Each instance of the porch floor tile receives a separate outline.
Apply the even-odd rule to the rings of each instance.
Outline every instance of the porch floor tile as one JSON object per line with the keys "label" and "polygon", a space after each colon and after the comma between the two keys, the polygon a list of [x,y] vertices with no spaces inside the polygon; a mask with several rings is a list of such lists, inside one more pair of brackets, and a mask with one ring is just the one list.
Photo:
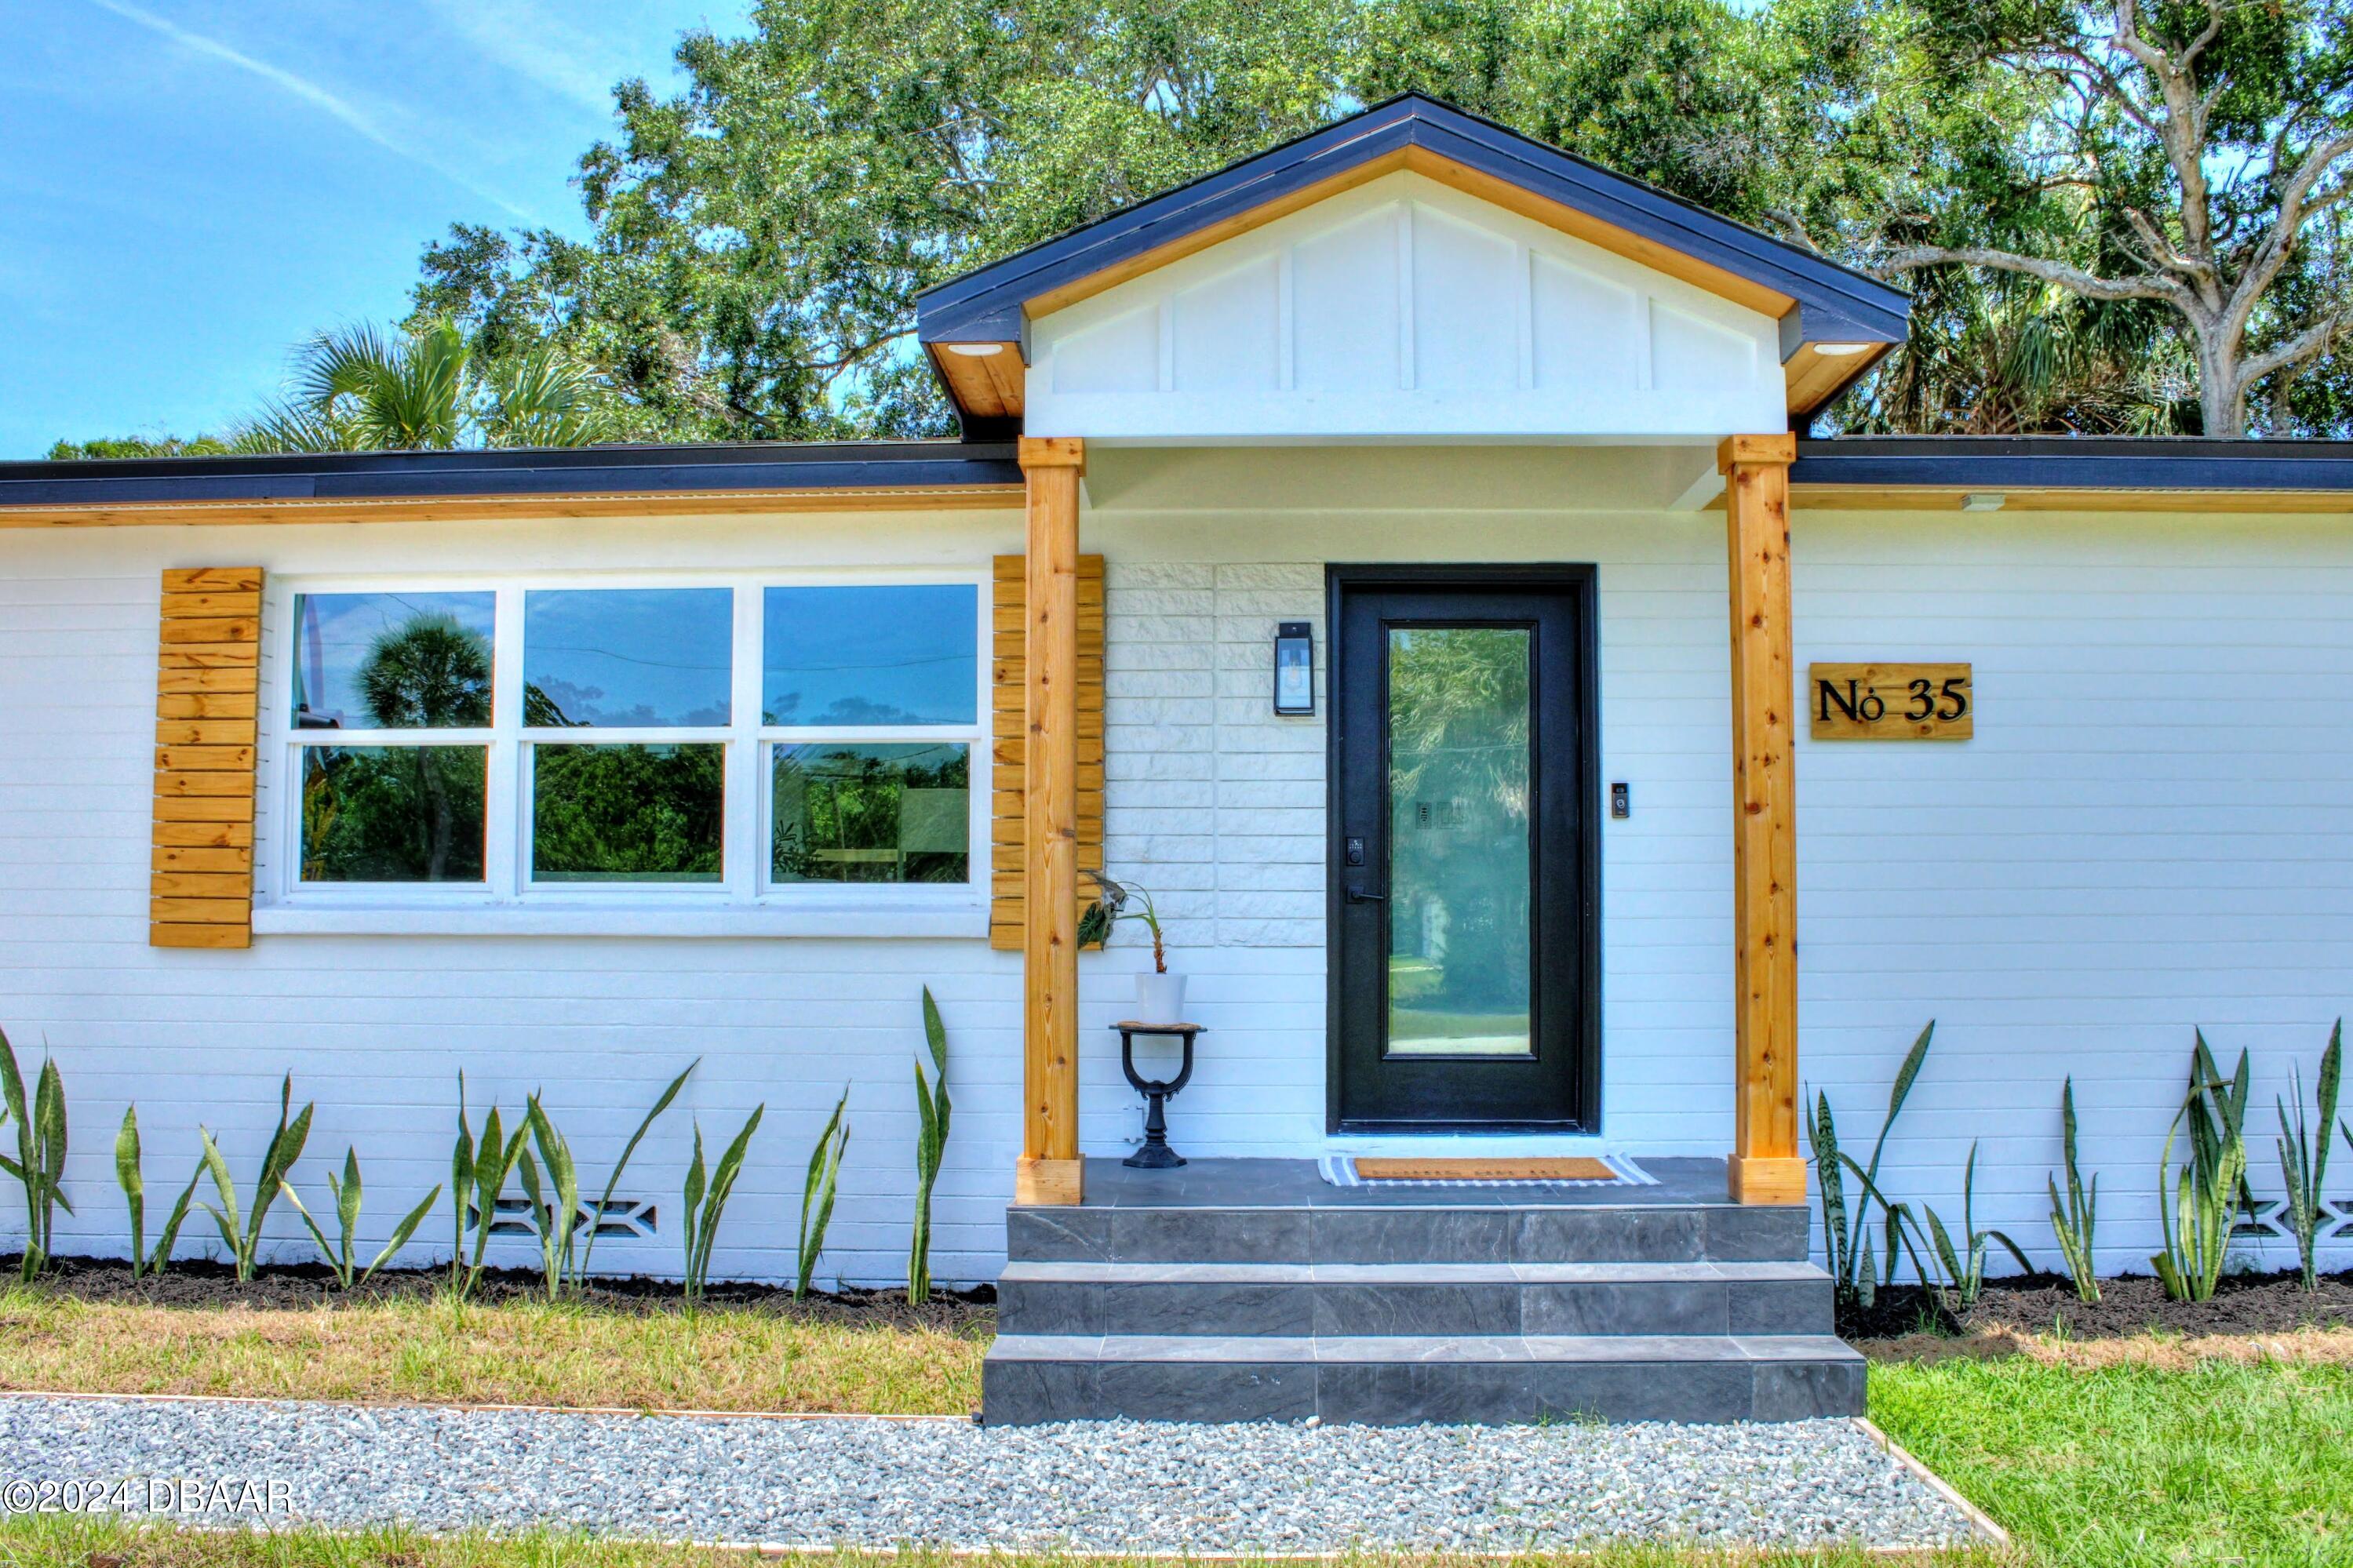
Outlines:
{"label": "porch floor tile", "polygon": [[1727,1199],[1725,1163],[1721,1158],[1641,1158],[1640,1163],[1656,1184],[1528,1184],[1507,1186],[1415,1186],[1377,1184],[1341,1188],[1324,1181],[1313,1159],[1200,1158],[1173,1171],[1128,1168],[1116,1157],[1091,1157],[1085,1162],[1083,1208],[1187,1208],[1443,1209],[1553,1207],[1637,1207],[1707,1205],[1735,1207]]}

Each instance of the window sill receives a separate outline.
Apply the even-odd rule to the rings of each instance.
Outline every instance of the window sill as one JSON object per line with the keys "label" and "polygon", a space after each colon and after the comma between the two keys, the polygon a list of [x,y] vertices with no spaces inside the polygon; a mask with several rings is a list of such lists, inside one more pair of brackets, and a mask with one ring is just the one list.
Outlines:
{"label": "window sill", "polygon": [[782,906],[712,906],[675,908],[605,904],[341,904],[256,906],[251,927],[257,935],[310,935],[715,938],[986,939],[990,917],[985,900],[922,903],[859,898]]}

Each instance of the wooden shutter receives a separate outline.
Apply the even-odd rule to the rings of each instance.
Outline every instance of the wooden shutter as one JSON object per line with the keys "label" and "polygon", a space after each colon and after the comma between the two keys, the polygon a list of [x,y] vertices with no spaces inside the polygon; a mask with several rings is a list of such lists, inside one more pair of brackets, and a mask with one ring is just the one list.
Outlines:
{"label": "wooden shutter", "polygon": [[242,949],[250,945],[262,568],[169,570],[163,573],[151,888],[151,946]]}
{"label": "wooden shutter", "polygon": [[[1022,847],[1024,830],[1026,558],[1010,554],[994,559],[993,773],[991,821],[992,900],[989,942],[995,949],[1018,951],[1023,947],[1025,900]],[[1078,564],[1079,643],[1078,731],[1079,740],[1078,864],[1082,873],[1103,869],[1104,731],[1104,605],[1103,557],[1082,554]],[[1094,889],[1083,876],[1080,894],[1083,903]]]}

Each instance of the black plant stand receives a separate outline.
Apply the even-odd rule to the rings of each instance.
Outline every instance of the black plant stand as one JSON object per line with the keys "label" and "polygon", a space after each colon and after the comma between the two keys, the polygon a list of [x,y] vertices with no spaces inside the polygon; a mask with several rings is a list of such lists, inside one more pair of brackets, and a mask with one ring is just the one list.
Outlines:
{"label": "black plant stand", "polygon": [[[1179,1168],[1187,1163],[1167,1144],[1165,1102],[1186,1087],[1193,1069],[1195,1039],[1204,1026],[1191,1024],[1155,1024],[1128,1021],[1113,1025],[1121,1034],[1123,1071],[1130,1083],[1146,1100],[1143,1146],[1123,1162],[1125,1166],[1147,1169]],[[1183,1044],[1180,1071],[1172,1081],[1147,1080],[1138,1074],[1134,1060],[1134,1037],[1138,1035],[1177,1037]]]}

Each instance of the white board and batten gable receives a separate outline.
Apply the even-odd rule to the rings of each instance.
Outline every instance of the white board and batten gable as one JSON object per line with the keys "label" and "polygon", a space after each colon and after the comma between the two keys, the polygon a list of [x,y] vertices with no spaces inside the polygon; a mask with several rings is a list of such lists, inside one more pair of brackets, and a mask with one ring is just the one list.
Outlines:
{"label": "white board and batten gable", "polygon": [[1420,175],[1400,171],[1332,197],[1031,321],[1026,387],[1027,433],[1126,443],[1270,442],[1351,439],[1675,441],[1787,427],[1786,392],[1776,320]]}

